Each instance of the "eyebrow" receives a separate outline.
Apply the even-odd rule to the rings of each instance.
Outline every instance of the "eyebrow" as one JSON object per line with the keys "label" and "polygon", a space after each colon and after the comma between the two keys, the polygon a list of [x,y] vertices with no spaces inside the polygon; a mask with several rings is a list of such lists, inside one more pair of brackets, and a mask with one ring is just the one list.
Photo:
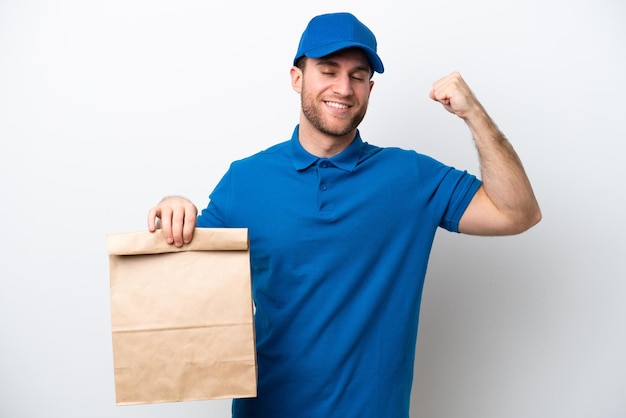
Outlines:
{"label": "eyebrow", "polygon": [[[325,66],[339,67],[339,64],[335,61],[330,58],[325,58],[327,59],[322,58],[321,60],[320,58],[316,64],[316,67],[322,66],[327,65]],[[351,70],[350,72],[364,71],[369,73],[371,69],[370,68],[369,66],[363,66],[359,65]]]}

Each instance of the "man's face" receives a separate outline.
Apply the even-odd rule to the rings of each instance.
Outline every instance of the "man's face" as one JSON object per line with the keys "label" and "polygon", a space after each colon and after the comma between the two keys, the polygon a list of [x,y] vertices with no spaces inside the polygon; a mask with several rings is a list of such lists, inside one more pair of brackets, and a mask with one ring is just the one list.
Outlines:
{"label": "man's face", "polygon": [[[299,84],[301,98],[302,112],[308,122],[316,129],[326,135],[338,137],[352,135],[364,117],[367,109],[368,101],[373,83],[370,79],[370,65],[364,52],[357,48],[352,48],[318,59],[308,59]],[[295,87],[298,80],[294,80]]]}

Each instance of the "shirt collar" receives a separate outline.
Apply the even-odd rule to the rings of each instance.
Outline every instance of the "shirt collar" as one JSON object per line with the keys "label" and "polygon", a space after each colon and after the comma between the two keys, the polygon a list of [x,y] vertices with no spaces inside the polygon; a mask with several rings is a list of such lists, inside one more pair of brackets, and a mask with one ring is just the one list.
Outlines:
{"label": "shirt collar", "polygon": [[[332,164],[341,169],[348,171],[353,171],[359,161],[362,152],[363,142],[357,129],[356,137],[347,148],[340,153],[333,157],[328,159]],[[291,140],[292,156],[292,161],[295,169],[300,171],[305,169],[316,163],[320,158],[313,155],[306,151],[299,142],[298,133],[299,124],[294,129]]]}

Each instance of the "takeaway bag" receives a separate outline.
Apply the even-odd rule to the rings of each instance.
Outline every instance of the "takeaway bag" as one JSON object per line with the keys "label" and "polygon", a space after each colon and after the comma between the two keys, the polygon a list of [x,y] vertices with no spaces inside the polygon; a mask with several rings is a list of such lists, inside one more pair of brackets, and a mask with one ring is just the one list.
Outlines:
{"label": "takeaway bag", "polygon": [[166,243],[160,231],[110,234],[106,237],[109,257],[111,318],[116,405],[121,405],[251,397],[256,396],[257,369],[253,320],[248,231],[244,228],[197,228],[191,243],[178,248]]}

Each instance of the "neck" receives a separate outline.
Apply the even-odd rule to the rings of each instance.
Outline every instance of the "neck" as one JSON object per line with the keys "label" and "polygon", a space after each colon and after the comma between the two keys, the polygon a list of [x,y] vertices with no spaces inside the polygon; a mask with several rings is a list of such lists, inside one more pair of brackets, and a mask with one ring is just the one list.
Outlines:
{"label": "neck", "polygon": [[299,127],[298,136],[301,146],[309,153],[320,158],[330,158],[340,153],[350,145],[356,136],[356,129],[350,132],[349,134],[341,136],[335,136],[322,133],[308,123],[300,123]]}

